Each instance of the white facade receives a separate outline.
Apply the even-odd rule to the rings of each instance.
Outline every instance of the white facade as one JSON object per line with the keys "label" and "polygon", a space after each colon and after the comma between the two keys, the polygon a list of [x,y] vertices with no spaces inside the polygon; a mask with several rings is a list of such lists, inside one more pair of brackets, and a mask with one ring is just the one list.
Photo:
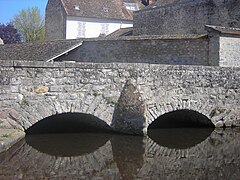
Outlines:
{"label": "white facade", "polygon": [[240,38],[234,37],[220,37],[219,40],[219,66],[224,67],[240,67]]}
{"label": "white facade", "polygon": [[3,40],[0,38],[0,45],[4,44]]}
{"label": "white facade", "polygon": [[121,28],[133,27],[133,22],[130,20],[116,20],[102,19],[92,18],[72,17],[67,17],[66,26],[66,39],[86,38],[93,38],[98,37],[101,35],[107,35]]}

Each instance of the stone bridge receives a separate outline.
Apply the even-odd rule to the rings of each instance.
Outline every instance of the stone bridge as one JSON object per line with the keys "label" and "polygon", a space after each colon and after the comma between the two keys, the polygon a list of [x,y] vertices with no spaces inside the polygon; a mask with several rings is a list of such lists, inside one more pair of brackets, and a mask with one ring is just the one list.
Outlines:
{"label": "stone bridge", "polygon": [[58,120],[61,115],[73,114],[73,118],[68,120],[69,124],[75,120],[78,115],[84,117],[83,124],[90,126],[95,126],[108,127],[119,132],[131,134],[145,134],[149,127],[167,127],[212,126],[218,127],[231,126],[240,126],[240,68],[231,68],[200,66],[187,66],[144,64],[107,63],[103,64],[59,62],[60,63],[49,63],[37,61],[1,61],[0,64],[0,127],[17,128],[23,130],[28,130],[36,124],[46,121],[51,117],[55,117],[55,122],[50,126],[53,128],[58,125]]}

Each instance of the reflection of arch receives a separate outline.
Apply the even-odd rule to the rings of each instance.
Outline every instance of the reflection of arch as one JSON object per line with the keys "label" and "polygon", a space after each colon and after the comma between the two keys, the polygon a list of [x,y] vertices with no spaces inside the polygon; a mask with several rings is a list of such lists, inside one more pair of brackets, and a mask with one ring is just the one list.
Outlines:
{"label": "reflection of arch", "polygon": [[108,132],[112,131],[111,127],[105,122],[102,120],[94,116],[89,114],[79,113],[61,113],[63,114],[58,114],[51,116],[47,117],[36,123],[26,130],[27,135],[28,134],[32,134],[53,133],[70,133],[89,132]]}
{"label": "reflection of arch", "polygon": [[[29,179],[30,176],[32,180],[33,179],[38,179],[42,177],[53,179],[92,179],[92,177],[100,177],[101,174],[106,174],[106,177],[110,177],[113,173],[112,172],[117,172],[117,168],[114,164],[112,153],[111,144],[108,140],[102,147],[99,143],[99,148],[93,152],[88,154],[83,154],[80,156],[69,157],[67,156],[52,156],[46,153],[42,153],[38,151],[31,146],[27,145],[23,139],[22,141],[17,143],[17,145],[10,149],[6,152],[0,154],[0,159],[5,161],[1,162],[0,176],[9,179],[16,179],[16,177],[20,176],[24,179]],[[103,143],[106,138],[100,141]],[[108,170],[113,167],[113,171]]]}
{"label": "reflection of arch", "polygon": [[110,134],[106,134],[100,133],[102,134],[86,133],[80,133],[76,134],[44,134],[32,135],[28,135],[25,137],[26,143],[35,149],[36,149],[40,152],[50,155],[58,157],[68,157],[79,156],[91,153],[95,151],[99,148],[103,146],[110,139],[111,135]]}
{"label": "reflection of arch", "polygon": [[148,135],[154,142],[163,147],[166,147],[172,149],[187,149],[193,147],[202,142],[211,135],[211,134],[214,129],[215,128],[173,128],[171,129],[153,129],[148,131]]}
{"label": "reflection of arch", "polygon": [[150,129],[163,128],[187,128],[189,127],[194,128],[199,127],[197,128],[204,127],[214,127],[214,125],[209,118],[208,118],[204,115],[196,111],[185,109],[183,110],[178,110],[166,113],[162,115],[157,118],[150,124],[148,128]]}
{"label": "reflection of arch", "polygon": [[143,165],[144,161],[145,143],[144,138],[141,136],[120,135],[119,135],[116,135],[112,136],[111,141],[113,156],[114,160],[116,163],[122,178],[123,179],[136,179],[134,178],[138,173],[139,169],[141,169]]}
{"label": "reflection of arch", "polygon": [[[161,174],[164,179],[192,179],[194,175],[192,172],[202,172],[202,169],[212,169],[211,173],[213,176],[206,174],[204,170],[203,173],[198,173],[198,177],[201,179],[206,179],[206,177],[212,177],[217,175],[212,173],[213,172],[218,173],[220,168],[225,170],[225,178],[221,175],[220,179],[235,179],[239,173],[239,163],[239,158],[238,151],[240,145],[239,142],[239,132],[228,129],[223,131],[221,130],[214,130],[210,136],[206,140],[195,146],[191,148],[185,149],[172,149],[165,147],[159,145],[149,138],[146,140],[147,144],[145,157],[152,157],[148,159],[147,164],[144,165],[139,174],[145,174],[149,175],[149,172],[155,172],[155,177],[160,177]],[[226,162],[230,162],[231,166]]]}

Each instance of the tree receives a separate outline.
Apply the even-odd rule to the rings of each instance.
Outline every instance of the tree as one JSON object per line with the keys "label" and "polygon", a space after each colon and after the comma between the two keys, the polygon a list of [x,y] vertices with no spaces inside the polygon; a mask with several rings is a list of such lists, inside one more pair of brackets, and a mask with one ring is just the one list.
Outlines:
{"label": "tree", "polygon": [[22,38],[24,42],[29,42],[45,40],[44,39],[45,30],[44,25],[44,20],[41,15],[40,12],[39,8],[35,7],[33,7],[25,10],[21,10],[18,14],[14,16],[13,21],[13,23],[15,27],[21,34]]}
{"label": "tree", "polygon": [[9,23],[5,25],[0,23],[0,38],[3,40],[4,44],[8,44],[17,43],[21,42],[21,38],[20,33],[16,30],[18,29],[15,29],[13,25]]}

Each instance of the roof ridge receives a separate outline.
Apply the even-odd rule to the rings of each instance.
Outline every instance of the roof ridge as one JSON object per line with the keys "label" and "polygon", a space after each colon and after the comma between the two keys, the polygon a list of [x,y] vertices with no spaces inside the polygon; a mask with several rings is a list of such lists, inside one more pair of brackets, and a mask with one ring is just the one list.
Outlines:
{"label": "roof ridge", "polygon": [[65,0],[60,0],[63,7],[67,15],[68,14],[69,14],[67,10],[67,7],[64,1]]}
{"label": "roof ridge", "polygon": [[[85,17],[94,18],[109,19],[128,20],[132,20],[133,18],[133,10],[128,10],[130,9],[126,8],[124,4],[125,0],[103,0],[99,1],[93,0],[61,0],[61,3],[64,8],[65,11],[68,16]],[[131,3],[136,3],[137,9],[141,8],[138,2],[140,0],[130,0],[133,2]],[[74,7],[79,6],[79,9]]]}

